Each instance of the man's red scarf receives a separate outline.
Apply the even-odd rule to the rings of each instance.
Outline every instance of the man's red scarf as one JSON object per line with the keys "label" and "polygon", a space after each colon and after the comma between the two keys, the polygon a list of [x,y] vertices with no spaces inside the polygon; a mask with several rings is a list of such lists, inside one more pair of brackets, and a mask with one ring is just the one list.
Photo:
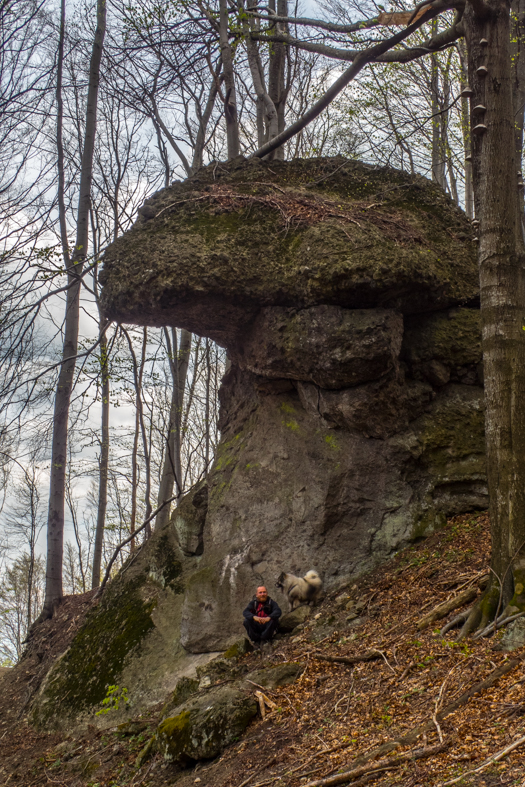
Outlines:
{"label": "man's red scarf", "polygon": [[257,605],[255,613],[256,618],[257,617],[263,617],[261,618],[267,617],[267,615],[264,608],[265,604],[266,603],[258,602]]}

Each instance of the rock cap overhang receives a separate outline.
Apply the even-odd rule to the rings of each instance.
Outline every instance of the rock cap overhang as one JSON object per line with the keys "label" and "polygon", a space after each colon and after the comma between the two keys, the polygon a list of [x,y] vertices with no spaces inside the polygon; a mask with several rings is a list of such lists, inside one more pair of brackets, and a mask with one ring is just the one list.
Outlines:
{"label": "rock cap overhang", "polygon": [[262,308],[276,306],[304,308],[324,304],[353,309],[388,308],[408,315],[476,302],[479,295],[476,254],[467,217],[439,187],[422,177],[337,157],[277,162],[254,160],[210,164],[192,177],[154,194],[140,210],[136,224],[106,250],[102,275],[102,306],[106,315],[115,321],[155,326],[172,325],[209,337],[226,347],[234,347]]}

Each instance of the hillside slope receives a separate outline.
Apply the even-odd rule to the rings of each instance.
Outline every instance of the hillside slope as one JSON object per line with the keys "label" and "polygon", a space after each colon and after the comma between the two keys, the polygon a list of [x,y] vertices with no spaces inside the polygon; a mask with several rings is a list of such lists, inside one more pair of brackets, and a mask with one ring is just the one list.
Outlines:
{"label": "hillside slope", "polygon": [[[445,785],[463,774],[460,785],[523,785],[525,758],[524,646],[508,653],[509,630],[481,640],[456,643],[454,630],[440,636],[439,630],[458,610],[419,631],[417,622],[438,604],[472,589],[473,596],[486,569],[490,545],[486,515],[465,515],[452,519],[442,531],[397,555],[391,562],[325,599],[302,628],[276,642],[272,655],[249,653],[235,664],[247,671],[261,666],[292,661],[307,665],[296,684],[264,692],[270,702],[266,719],[256,718],[243,736],[216,759],[182,771],[156,753],[136,770],[135,760],[158,723],[162,705],[116,728],[99,731],[92,727],[69,736],[34,732],[22,715],[39,669],[30,658],[2,678],[0,713],[0,783],[27,787],[54,783],[66,787],[158,787],[175,783],[181,787],[246,787],[316,785],[349,769],[354,769],[355,779],[336,782],[354,785]],[[514,743],[517,748],[475,774],[468,774]],[[402,759],[407,752],[417,752],[418,759]],[[217,683],[229,682],[224,674]],[[50,629],[44,637],[54,639]]]}

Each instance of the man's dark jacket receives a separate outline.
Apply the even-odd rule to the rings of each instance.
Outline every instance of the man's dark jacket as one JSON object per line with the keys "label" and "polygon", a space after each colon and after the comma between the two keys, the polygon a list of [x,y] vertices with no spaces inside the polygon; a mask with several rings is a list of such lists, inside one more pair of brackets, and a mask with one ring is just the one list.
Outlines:
{"label": "man's dark jacket", "polygon": [[[264,604],[264,608],[265,616],[268,617],[277,622],[282,613],[277,603],[269,597]],[[259,603],[255,597],[248,605],[243,612],[243,617],[248,620],[252,620],[256,612],[257,607]]]}

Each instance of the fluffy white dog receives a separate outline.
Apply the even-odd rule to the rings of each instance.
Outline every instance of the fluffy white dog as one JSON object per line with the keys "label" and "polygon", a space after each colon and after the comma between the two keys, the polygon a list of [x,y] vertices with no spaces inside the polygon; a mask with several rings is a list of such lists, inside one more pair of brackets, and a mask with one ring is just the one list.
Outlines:
{"label": "fluffy white dog", "polygon": [[276,587],[282,591],[287,597],[290,605],[290,609],[293,610],[302,604],[307,604],[314,605],[318,599],[322,588],[322,581],[318,573],[314,570],[310,570],[301,578],[290,573],[282,572],[276,583]]}

